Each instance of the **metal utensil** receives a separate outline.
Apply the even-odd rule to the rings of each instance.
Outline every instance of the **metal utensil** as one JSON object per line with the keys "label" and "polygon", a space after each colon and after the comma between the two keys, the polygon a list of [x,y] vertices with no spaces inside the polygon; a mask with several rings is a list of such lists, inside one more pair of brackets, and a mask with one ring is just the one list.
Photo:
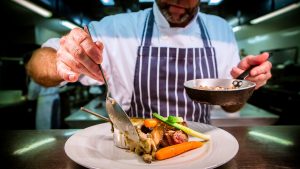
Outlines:
{"label": "metal utensil", "polygon": [[139,142],[139,137],[137,132],[134,126],[131,122],[129,117],[118,103],[116,100],[111,97],[110,96],[109,87],[106,78],[105,78],[101,64],[99,64],[100,71],[102,75],[107,89],[106,104],[106,109],[108,113],[110,119],[116,128],[118,129],[126,135],[132,140],[135,142]]}
{"label": "metal utensil", "polygon": [[242,86],[243,82],[244,79],[245,81],[245,79],[249,74],[252,69],[252,68],[256,67],[253,65],[251,66],[238,76],[232,83],[232,85],[236,88],[238,88]]}
{"label": "metal utensil", "polygon": [[[101,64],[99,64],[100,71],[105,83],[107,91],[106,100],[106,109],[110,119],[114,126],[115,127],[122,132],[129,138],[133,141],[135,142],[139,142],[139,137],[137,132],[134,126],[131,122],[130,119],[126,113],[122,108],[117,102],[116,100],[111,97],[110,96],[109,87],[102,68]],[[90,35],[87,26],[84,26],[84,31]]]}

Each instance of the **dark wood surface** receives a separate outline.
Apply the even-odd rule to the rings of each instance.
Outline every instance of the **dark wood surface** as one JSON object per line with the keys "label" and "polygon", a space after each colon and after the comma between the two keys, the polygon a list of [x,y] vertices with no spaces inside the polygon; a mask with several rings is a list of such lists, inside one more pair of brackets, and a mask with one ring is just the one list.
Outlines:
{"label": "dark wood surface", "polygon": [[[300,126],[259,126],[255,127],[224,127],[223,129],[232,134],[239,141],[239,150],[234,158],[218,168],[223,169],[239,169],[243,168],[260,169],[268,168],[275,169],[300,168]],[[71,160],[64,152],[64,145],[66,141],[75,130],[47,130],[43,131],[29,130],[24,130],[2,131],[1,138],[1,168],[42,169],[75,169],[84,168]]]}

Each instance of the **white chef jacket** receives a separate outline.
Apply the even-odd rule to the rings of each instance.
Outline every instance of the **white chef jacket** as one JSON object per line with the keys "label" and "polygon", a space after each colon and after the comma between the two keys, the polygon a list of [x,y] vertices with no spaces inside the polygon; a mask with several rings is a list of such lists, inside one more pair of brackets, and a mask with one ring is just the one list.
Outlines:
{"label": "white chef jacket", "polygon": [[[133,86],[135,66],[137,55],[138,47],[141,43],[142,34],[145,22],[150,9],[146,9],[138,12],[119,14],[106,17],[99,21],[93,21],[88,26],[91,35],[94,41],[99,41],[104,44],[103,59],[102,65],[107,74],[111,94],[122,106],[125,110],[129,109],[130,104],[133,91]],[[230,71],[232,67],[237,65],[240,60],[238,51],[238,47],[231,27],[225,20],[217,16],[210,15],[199,12],[198,15],[200,15],[207,29],[213,47],[215,47],[218,72],[219,78],[231,78]],[[172,28],[159,10],[157,4],[153,2],[153,9],[155,21],[152,40],[152,46],[191,48],[202,47],[204,46],[200,35],[200,30],[195,17],[185,28]],[[59,43],[58,39],[48,41],[43,45],[57,49],[59,48]],[[95,84],[96,80],[90,80],[90,84]]]}

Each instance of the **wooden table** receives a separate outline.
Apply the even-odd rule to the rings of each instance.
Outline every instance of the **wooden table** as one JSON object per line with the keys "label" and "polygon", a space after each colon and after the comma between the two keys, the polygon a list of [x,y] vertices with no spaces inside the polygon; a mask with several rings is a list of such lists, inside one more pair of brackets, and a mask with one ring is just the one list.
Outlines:
{"label": "wooden table", "polygon": [[[223,129],[232,134],[239,141],[239,150],[236,156],[232,160],[217,168],[222,169],[241,169],[245,168],[258,169],[279,169],[300,168],[300,126],[266,126],[246,127],[243,126],[239,127],[224,127]],[[3,131],[0,138],[1,142],[1,168],[32,169],[77,169],[84,168],[68,158],[64,151],[64,144],[71,134],[77,131],[69,129],[67,130],[46,130],[42,131],[30,130],[25,130]]]}

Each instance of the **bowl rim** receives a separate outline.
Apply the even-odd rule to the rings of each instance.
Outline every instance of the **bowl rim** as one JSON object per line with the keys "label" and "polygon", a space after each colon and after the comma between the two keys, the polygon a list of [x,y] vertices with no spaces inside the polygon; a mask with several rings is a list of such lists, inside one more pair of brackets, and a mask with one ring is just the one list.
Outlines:
{"label": "bowl rim", "polygon": [[[199,91],[203,91],[218,92],[222,92],[237,91],[249,89],[255,88],[256,87],[256,83],[253,82],[248,80],[233,79],[217,78],[197,78],[199,79],[194,79],[188,80],[184,82],[184,87],[190,89]],[[245,87],[241,87],[233,89],[224,89],[220,90],[204,89],[199,89],[189,86],[188,87],[188,83],[192,83],[192,81],[200,81],[200,80],[202,81],[207,80],[211,81],[212,80],[226,80],[227,81],[231,80],[229,81],[237,80],[241,80],[239,81],[250,83],[250,85]]]}

